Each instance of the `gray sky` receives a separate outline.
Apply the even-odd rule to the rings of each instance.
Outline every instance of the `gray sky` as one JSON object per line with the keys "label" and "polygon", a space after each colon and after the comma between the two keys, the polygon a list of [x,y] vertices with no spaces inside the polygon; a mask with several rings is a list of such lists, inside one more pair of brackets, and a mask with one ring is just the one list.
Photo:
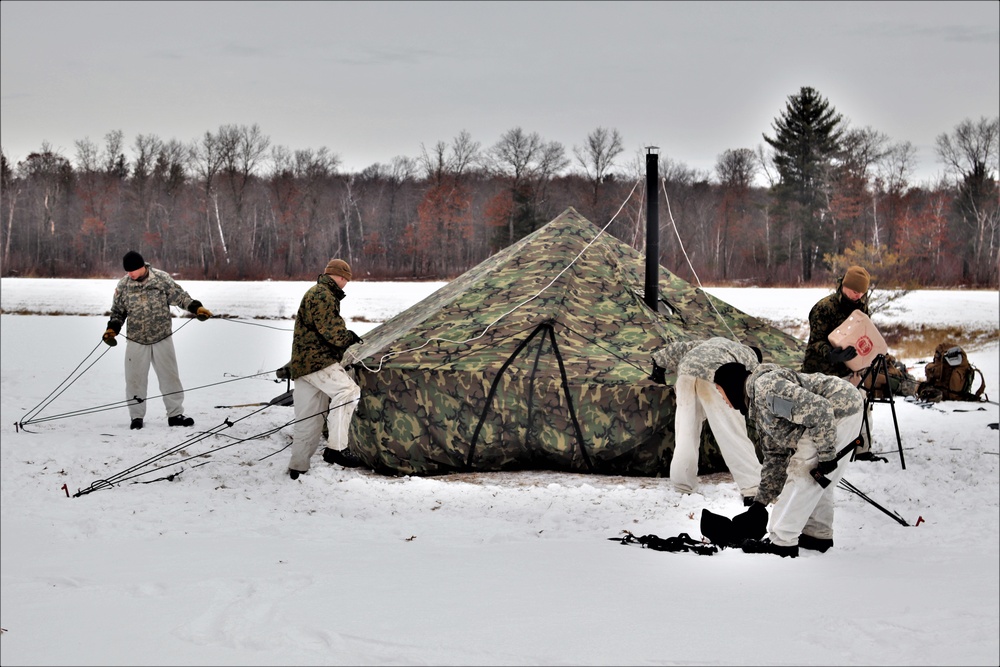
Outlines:
{"label": "gray sky", "polygon": [[5,0],[1,3],[2,149],[15,164],[44,143],[74,160],[76,140],[89,139],[103,145],[105,134],[122,129],[129,149],[139,133],[188,142],[224,125],[258,125],[273,144],[295,149],[326,147],[341,157],[346,172],[401,156],[414,157],[465,130],[486,149],[515,126],[565,145],[568,156],[598,126],[620,131],[627,150],[618,163],[631,161],[649,145],[659,146],[661,155],[707,173],[725,149],[756,148],[790,96],[806,85],[815,88],[855,127],[870,127],[917,149],[916,184],[936,178],[944,170],[933,154],[934,139],[966,119],[1000,116],[1000,4],[996,2],[288,2],[24,2]]}

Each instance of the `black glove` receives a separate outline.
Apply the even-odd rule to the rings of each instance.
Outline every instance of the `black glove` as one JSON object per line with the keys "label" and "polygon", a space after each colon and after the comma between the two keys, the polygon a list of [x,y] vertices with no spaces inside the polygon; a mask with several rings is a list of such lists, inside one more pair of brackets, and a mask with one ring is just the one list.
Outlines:
{"label": "black glove", "polygon": [[276,369],[275,374],[278,379],[290,379],[290,370],[288,364]]}
{"label": "black glove", "polygon": [[820,461],[818,465],[816,466],[816,470],[822,475],[826,476],[833,472],[837,469],[838,461],[836,460],[830,460],[828,461]]}
{"label": "black glove", "polygon": [[113,347],[117,345],[116,336],[117,334],[113,328],[108,328],[102,337],[103,342],[107,344],[108,346]]}
{"label": "black glove", "polygon": [[653,366],[653,370],[649,378],[653,382],[659,384],[666,384],[665,375],[665,369],[657,364],[654,359]]}
{"label": "black glove", "polygon": [[363,339],[354,332],[348,329],[348,333],[351,337],[351,341],[349,345],[359,344],[363,344]]}
{"label": "black glove", "polygon": [[760,539],[766,533],[768,518],[768,513],[764,504],[755,501],[746,511],[733,517],[732,521],[733,529],[733,539],[737,544],[743,540],[750,539]]}
{"label": "black glove", "polygon": [[736,546],[737,544],[733,539],[733,531],[732,520],[724,516],[713,513],[707,509],[703,509],[701,517],[700,526],[702,535],[712,543],[725,547]]}
{"label": "black glove", "polygon": [[843,363],[855,358],[858,355],[856,350],[853,346],[849,346],[843,349],[833,348],[832,347],[829,353],[829,360],[834,363]]}

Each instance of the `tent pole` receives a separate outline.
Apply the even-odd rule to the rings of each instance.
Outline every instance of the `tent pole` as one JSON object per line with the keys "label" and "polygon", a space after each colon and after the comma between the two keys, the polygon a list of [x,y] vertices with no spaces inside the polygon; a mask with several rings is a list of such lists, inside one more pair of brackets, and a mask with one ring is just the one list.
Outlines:
{"label": "tent pole", "polygon": [[659,266],[658,259],[659,254],[658,189],[658,147],[648,145],[646,157],[647,226],[646,243],[646,267],[644,292],[646,303],[654,312],[658,312],[658,284],[659,280],[658,271]]}

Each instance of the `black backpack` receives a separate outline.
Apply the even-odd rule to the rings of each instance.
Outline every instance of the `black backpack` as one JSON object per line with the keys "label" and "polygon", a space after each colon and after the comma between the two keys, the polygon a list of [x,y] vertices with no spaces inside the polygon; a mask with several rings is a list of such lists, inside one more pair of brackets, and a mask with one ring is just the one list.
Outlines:
{"label": "black backpack", "polygon": [[[925,366],[926,381],[920,383],[917,389],[917,394],[921,399],[929,401],[953,400],[981,402],[989,398],[984,397],[985,381],[981,371],[969,362],[966,352],[959,346],[949,342],[943,342],[936,347],[933,360]],[[978,389],[972,391],[977,372],[980,380]]]}

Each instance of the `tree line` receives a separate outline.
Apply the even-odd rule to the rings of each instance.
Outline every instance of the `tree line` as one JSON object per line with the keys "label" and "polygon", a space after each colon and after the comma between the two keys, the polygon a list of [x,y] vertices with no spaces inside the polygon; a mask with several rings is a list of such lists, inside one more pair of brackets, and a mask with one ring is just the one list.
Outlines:
{"label": "tree line", "polygon": [[[140,134],[128,146],[121,130],[108,133],[102,143],[77,140],[73,161],[45,145],[13,166],[2,153],[2,209],[0,271],[5,276],[111,277],[121,275],[121,256],[133,248],[158,267],[187,279],[313,279],[332,256],[348,260],[360,279],[446,281],[547,223],[569,206],[641,252],[645,245],[646,157],[641,150],[629,158],[618,130],[600,127],[571,149],[516,126],[486,148],[463,130],[454,138],[355,173],[342,173],[340,156],[326,148],[296,150],[274,145],[258,126],[224,125],[189,144]],[[915,149],[872,128],[853,128],[817,90],[804,87],[789,97],[756,148],[733,148],[719,155],[713,173],[699,172],[665,155],[658,156],[659,263],[686,279],[718,284],[795,285],[829,284],[852,262],[867,266],[881,287],[956,286],[997,287],[1000,208],[998,185],[998,118],[967,119],[936,138],[936,154],[947,174],[937,185],[910,185]]]}

